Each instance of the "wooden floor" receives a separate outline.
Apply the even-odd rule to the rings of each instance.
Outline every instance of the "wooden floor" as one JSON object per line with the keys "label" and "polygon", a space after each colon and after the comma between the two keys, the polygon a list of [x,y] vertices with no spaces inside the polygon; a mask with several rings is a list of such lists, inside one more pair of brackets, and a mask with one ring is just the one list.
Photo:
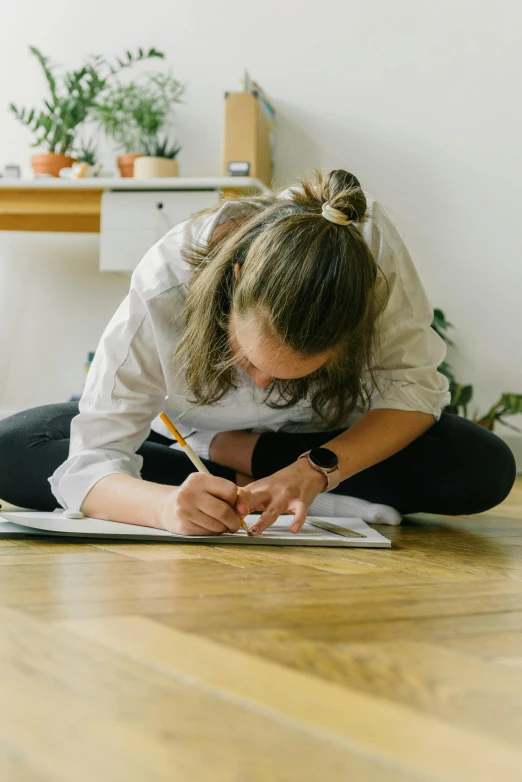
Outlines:
{"label": "wooden floor", "polygon": [[460,780],[493,782],[522,779],[522,484],[520,480],[507,503],[486,515],[461,519],[417,518],[381,531],[393,538],[393,550],[315,549],[255,549],[132,543],[93,545],[44,540],[0,541],[0,781],[6,782],[224,782]]}

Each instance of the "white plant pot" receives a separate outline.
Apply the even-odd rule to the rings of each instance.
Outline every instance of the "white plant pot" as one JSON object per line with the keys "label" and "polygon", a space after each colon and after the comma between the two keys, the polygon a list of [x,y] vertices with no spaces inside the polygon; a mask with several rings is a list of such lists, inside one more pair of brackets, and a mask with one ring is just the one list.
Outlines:
{"label": "white plant pot", "polygon": [[179,166],[177,161],[165,158],[158,157],[140,156],[134,162],[134,178],[143,179],[163,177],[175,177],[179,176]]}

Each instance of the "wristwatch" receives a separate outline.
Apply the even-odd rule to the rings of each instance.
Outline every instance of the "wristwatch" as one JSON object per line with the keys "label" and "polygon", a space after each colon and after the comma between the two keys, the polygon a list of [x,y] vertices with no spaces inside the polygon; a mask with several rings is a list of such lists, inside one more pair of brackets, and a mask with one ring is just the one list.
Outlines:
{"label": "wristwatch", "polygon": [[309,465],[315,470],[321,473],[325,476],[327,482],[325,487],[321,493],[330,491],[336,488],[340,482],[340,473],[337,455],[329,449],[320,447],[321,448],[314,448],[300,455],[297,459],[307,458]]}

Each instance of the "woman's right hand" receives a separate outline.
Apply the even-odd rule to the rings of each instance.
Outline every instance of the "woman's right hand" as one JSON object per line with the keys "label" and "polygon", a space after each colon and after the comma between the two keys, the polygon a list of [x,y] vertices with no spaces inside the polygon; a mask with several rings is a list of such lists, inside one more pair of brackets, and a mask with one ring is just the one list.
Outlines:
{"label": "woman's right hand", "polygon": [[180,486],[172,488],[161,501],[157,510],[157,526],[172,533],[190,536],[216,535],[226,532],[236,533],[240,527],[240,517],[233,508],[239,497],[249,506],[249,493],[247,489],[237,487],[233,482],[214,476],[196,472],[190,474]]}

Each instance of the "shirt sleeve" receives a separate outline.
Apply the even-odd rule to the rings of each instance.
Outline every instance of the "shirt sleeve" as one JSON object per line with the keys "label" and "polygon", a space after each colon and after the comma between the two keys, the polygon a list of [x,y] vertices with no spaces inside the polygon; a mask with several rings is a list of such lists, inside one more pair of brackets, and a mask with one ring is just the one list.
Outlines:
{"label": "shirt sleeve", "polygon": [[136,452],[149,434],[151,422],[162,410],[166,394],[164,375],[157,349],[153,326],[146,304],[137,290],[131,288],[130,293],[120,306],[103,334],[88,375],[86,386],[79,405],[79,415],[72,420],[69,457],[49,479],[54,496],[65,509],[79,510],[87,494],[100,479],[110,474],[119,473],[139,478],[143,460]]}
{"label": "shirt sleeve", "polygon": [[387,229],[388,236],[380,236],[382,259],[381,267],[386,277],[388,288],[388,298],[386,306],[379,319],[379,341],[374,374],[377,384],[371,397],[370,409],[393,409],[422,412],[433,415],[437,421],[444,407],[450,402],[449,384],[447,378],[437,370],[446,356],[446,344],[432,328],[433,310],[427,298],[414,265],[404,244],[393,227],[388,224]]}

